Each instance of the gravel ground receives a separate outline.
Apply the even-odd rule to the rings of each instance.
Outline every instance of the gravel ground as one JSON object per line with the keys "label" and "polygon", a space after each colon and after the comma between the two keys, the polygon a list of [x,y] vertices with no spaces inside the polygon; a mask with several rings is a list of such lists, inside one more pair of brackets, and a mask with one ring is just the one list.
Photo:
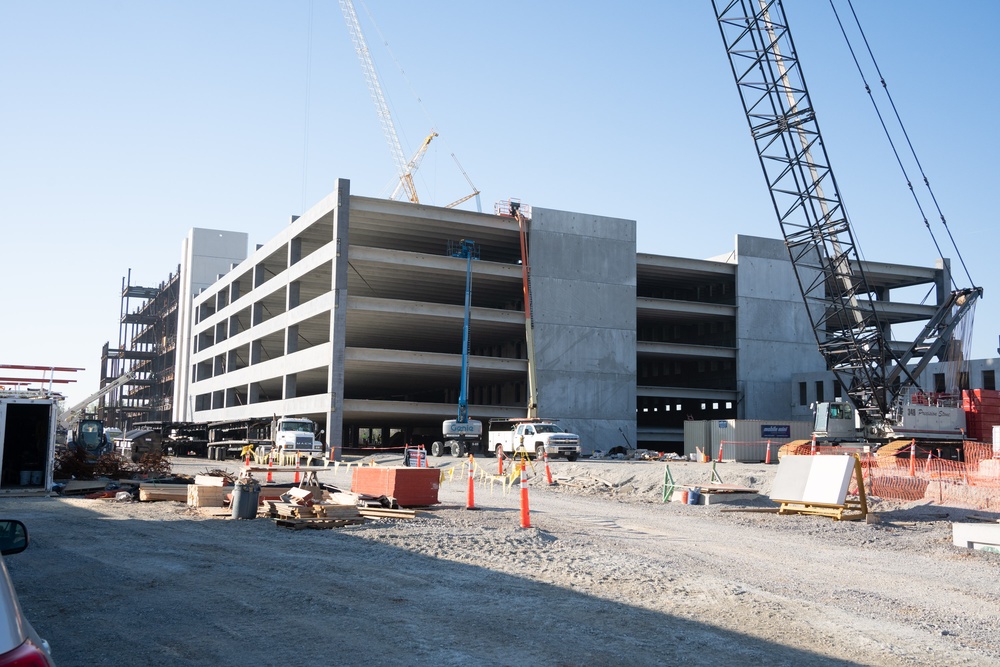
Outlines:
{"label": "gravel ground", "polygon": [[[970,511],[933,505],[873,503],[879,522],[836,522],[826,518],[722,510],[774,506],[764,497],[739,505],[693,506],[661,502],[664,463],[613,461],[559,462],[551,464],[559,485],[548,487],[539,468],[530,481],[531,529],[519,528],[519,490],[481,480],[476,487],[476,511],[465,510],[467,482],[460,474],[443,483],[440,507],[410,520],[385,519],[343,529],[291,531],[266,520],[236,521],[172,502],[131,503],[65,498],[1,498],[2,515],[26,521],[33,541],[26,553],[6,558],[24,608],[38,631],[51,642],[58,665],[201,665],[246,662],[261,665],[526,665],[721,665],[994,665],[1000,663],[999,555],[952,547],[950,522],[964,520]],[[717,467],[726,483],[752,486],[767,494],[776,466],[723,463]],[[707,482],[712,468],[701,463],[670,463],[678,482]],[[321,472],[319,480],[349,489],[351,472],[342,467]],[[219,461],[177,461],[174,471],[192,474],[220,466]],[[430,459],[444,470],[459,464],[452,458]],[[380,464],[393,465],[400,457],[380,456]],[[479,461],[490,471],[497,462],[489,458]]]}

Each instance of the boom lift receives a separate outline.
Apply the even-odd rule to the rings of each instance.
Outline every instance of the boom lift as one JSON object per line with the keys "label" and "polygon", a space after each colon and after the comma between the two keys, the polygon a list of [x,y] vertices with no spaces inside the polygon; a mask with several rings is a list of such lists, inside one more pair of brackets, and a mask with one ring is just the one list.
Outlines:
{"label": "boom lift", "polygon": [[816,437],[841,442],[863,438],[875,446],[898,438],[961,442],[965,424],[960,403],[933,405],[937,399],[921,392],[916,379],[934,357],[947,361],[955,329],[982,295],[980,286],[953,290],[906,351],[897,354],[887,337],[888,326],[880,320],[874,304],[875,295],[864,274],[855,240],[832,172],[780,0],[712,0],[719,27],[798,284],[821,353],[850,400],[817,404]]}
{"label": "boom lift", "polygon": [[482,451],[482,422],[469,419],[468,412],[469,340],[470,325],[472,260],[479,258],[479,250],[473,241],[463,239],[457,244],[449,244],[449,253],[454,257],[467,259],[466,278],[460,389],[457,416],[456,420],[445,420],[442,425],[444,440],[432,443],[431,455],[440,456],[449,449],[453,456],[458,457],[465,455],[474,450]]}

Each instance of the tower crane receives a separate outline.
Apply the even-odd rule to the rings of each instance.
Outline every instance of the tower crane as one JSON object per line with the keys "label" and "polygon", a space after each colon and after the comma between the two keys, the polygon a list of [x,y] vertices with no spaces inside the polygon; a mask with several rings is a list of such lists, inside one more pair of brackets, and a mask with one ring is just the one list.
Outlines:
{"label": "tower crane", "polygon": [[390,150],[399,180],[390,197],[395,201],[404,191],[408,200],[413,203],[420,203],[413,181],[413,177],[432,139],[438,135],[434,130],[430,132],[412,158],[408,162],[403,152],[388,105],[385,100],[376,70],[359,22],[352,0],[339,0],[351,38],[360,61],[363,73],[376,109],[376,113]]}
{"label": "tower crane", "polygon": [[850,402],[818,403],[815,432],[818,438],[844,442],[862,437],[877,445],[897,438],[930,440],[961,441],[965,424],[961,405],[935,405],[933,410],[910,409],[906,403],[913,392],[920,389],[916,379],[934,357],[945,359],[957,325],[982,295],[982,287],[971,287],[953,290],[909,347],[899,354],[887,339],[887,327],[874,307],[875,288],[867,282],[859,253],[825,149],[788,26],[781,0],[713,0],[717,21],[790,258],[820,352],[846,392]]}

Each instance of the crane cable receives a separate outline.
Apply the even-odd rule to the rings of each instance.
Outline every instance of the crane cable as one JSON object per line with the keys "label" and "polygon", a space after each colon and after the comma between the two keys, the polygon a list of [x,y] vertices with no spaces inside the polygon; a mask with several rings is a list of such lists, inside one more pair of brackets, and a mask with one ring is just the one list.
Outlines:
{"label": "crane cable", "polygon": [[[957,245],[920,161],[910,139],[869,44],[853,6],[851,0],[847,1],[856,25],[884,91],[908,146],[912,157],[918,169],[958,259],[965,273],[970,285],[975,285]],[[876,102],[853,47],[838,13],[833,0],[829,1],[841,31],[885,134],[912,196],[939,256],[943,257],[943,254],[922,206],[877,102]],[[952,277],[953,286],[957,287]]]}
{"label": "crane cable", "polygon": [[[358,0],[379,37],[386,51],[391,58],[414,98],[421,111],[432,129],[438,127],[424,103],[421,96],[416,89],[403,66],[396,56],[391,47],[388,40],[382,32],[364,0]],[[445,146],[457,164],[457,160],[450,148],[450,144],[446,136],[442,135],[437,139],[437,143]],[[464,169],[458,164],[459,169],[468,181],[469,179]],[[420,172],[420,178],[426,184],[425,172]],[[435,185],[436,187],[437,166],[435,162]],[[476,190],[474,184],[472,190]]]}
{"label": "crane cable", "polygon": [[310,114],[311,108],[311,82],[313,47],[314,5],[313,0],[310,0],[308,10],[308,18],[306,52],[303,136],[302,164],[301,211],[306,211],[306,203],[308,179]]}

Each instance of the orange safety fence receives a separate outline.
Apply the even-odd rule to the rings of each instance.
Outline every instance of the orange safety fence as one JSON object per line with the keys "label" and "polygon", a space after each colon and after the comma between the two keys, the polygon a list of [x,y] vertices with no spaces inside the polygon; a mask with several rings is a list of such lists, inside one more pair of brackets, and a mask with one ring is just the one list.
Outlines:
{"label": "orange safety fence", "polygon": [[[992,446],[988,444],[966,441],[963,450],[964,461],[947,460],[933,454],[911,457],[906,450],[895,456],[881,456],[869,453],[860,454],[867,495],[884,499],[910,501],[928,501],[936,504],[982,510],[1000,511],[1000,458],[995,458]],[[850,493],[857,494],[856,485],[852,482]],[[828,451],[838,448],[817,448]],[[831,454],[838,452],[822,451]]]}

